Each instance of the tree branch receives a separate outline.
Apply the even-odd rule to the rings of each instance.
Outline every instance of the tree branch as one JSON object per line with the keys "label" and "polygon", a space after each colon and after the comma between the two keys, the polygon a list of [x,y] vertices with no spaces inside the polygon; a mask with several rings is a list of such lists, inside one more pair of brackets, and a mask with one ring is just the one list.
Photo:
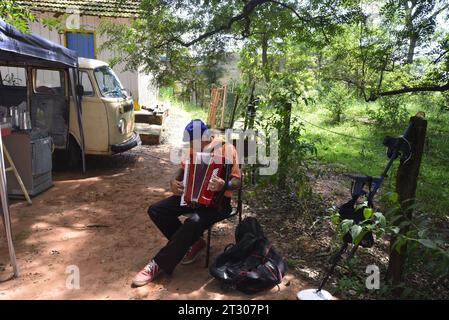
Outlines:
{"label": "tree branch", "polygon": [[[194,39],[186,42],[182,40],[178,37],[174,36],[166,40],[161,44],[155,47],[158,48],[162,47],[165,45],[174,42],[180,45],[185,47],[189,47],[205,39],[224,31],[230,30],[233,24],[245,20],[247,23],[250,15],[254,12],[256,8],[266,3],[270,2],[276,4],[293,12],[294,15],[300,20],[304,22],[311,22],[314,20],[319,20],[322,22],[327,18],[326,16],[310,17],[304,17],[298,13],[293,6],[284,3],[280,1],[274,0],[249,0],[245,5],[240,13],[234,16],[230,17],[228,21],[212,30],[211,30],[200,35]],[[250,30],[249,25],[245,25],[245,31]]]}
{"label": "tree branch", "polygon": [[443,57],[448,53],[449,53],[449,49],[445,51],[440,54],[437,58],[432,61],[432,64],[436,64],[440,62]]}
{"label": "tree branch", "polygon": [[224,24],[212,30],[205,33],[190,41],[186,42],[182,40],[177,37],[173,37],[164,42],[166,43],[175,42],[185,47],[189,47],[203,40],[221,32],[230,29],[234,23],[245,19],[259,6],[265,3],[269,2],[269,0],[251,0],[247,3],[246,3],[241,13],[237,15],[232,17]]}
{"label": "tree branch", "polygon": [[371,93],[370,97],[366,100],[368,102],[377,100],[379,97],[384,96],[389,96],[402,94],[406,93],[417,92],[441,92],[449,90],[449,81],[447,84],[440,86],[437,85],[433,86],[411,87],[405,87],[400,89],[388,91],[385,91],[377,94]]}
{"label": "tree branch", "polygon": [[269,2],[276,4],[285,8],[293,12],[295,16],[299,19],[304,21],[308,22],[311,20],[305,19],[300,15],[299,14],[292,6],[286,4],[279,1],[273,0],[269,0]]}

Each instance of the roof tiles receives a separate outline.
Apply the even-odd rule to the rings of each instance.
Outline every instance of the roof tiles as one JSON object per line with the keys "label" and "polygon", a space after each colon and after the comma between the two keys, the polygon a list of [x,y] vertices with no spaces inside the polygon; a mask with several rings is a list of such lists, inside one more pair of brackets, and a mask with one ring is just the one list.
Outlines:
{"label": "roof tiles", "polygon": [[43,12],[66,13],[73,13],[73,9],[79,9],[81,14],[88,15],[110,17],[137,17],[139,12],[140,0],[124,0],[122,5],[118,5],[119,1],[115,0],[26,0],[17,0],[17,4],[29,7],[33,10]]}

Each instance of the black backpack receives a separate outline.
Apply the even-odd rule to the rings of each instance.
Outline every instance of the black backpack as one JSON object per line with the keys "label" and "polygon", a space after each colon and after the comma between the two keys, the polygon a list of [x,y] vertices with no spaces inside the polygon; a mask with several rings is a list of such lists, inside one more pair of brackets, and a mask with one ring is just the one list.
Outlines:
{"label": "black backpack", "polygon": [[236,243],[228,245],[223,252],[215,260],[209,269],[211,275],[221,282],[221,286],[224,291],[235,289],[248,294],[253,294],[261,291],[268,290],[280,284],[285,273],[286,267],[284,262],[281,256],[277,254],[272,245],[264,235],[262,228],[256,219],[252,217],[247,217],[236,227],[235,236]]}

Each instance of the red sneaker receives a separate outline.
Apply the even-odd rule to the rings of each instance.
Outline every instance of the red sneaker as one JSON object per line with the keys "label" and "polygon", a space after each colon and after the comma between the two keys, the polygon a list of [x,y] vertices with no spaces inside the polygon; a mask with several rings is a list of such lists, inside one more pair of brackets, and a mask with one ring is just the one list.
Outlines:
{"label": "red sneaker", "polygon": [[191,246],[181,262],[182,265],[186,265],[191,264],[195,261],[201,251],[206,247],[206,243],[204,239],[201,238]]}
{"label": "red sneaker", "polygon": [[132,284],[136,287],[144,286],[154,280],[161,270],[157,264],[154,260],[151,260],[135,277]]}

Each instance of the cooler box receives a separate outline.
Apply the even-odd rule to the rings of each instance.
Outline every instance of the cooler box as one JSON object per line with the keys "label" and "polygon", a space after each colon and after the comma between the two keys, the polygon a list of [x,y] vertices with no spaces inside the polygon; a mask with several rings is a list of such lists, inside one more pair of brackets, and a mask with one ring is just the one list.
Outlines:
{"label": "cooler box", "polygon": [[[53,185],[52,178],[52,141],[51,137],[45,137],[33,138],[29,133],[23,132],[13,132],[11,135],[4,137],[4,144],[9,152],[12,159],[30,196],[34,196],[48,189]],[[7,187],[9,196],[15,198],[23,198],[24,195],[16,178],[14,172],[10,171],[7,174]],[[10,166],[5,156],[5,166],[8,167]]]}

